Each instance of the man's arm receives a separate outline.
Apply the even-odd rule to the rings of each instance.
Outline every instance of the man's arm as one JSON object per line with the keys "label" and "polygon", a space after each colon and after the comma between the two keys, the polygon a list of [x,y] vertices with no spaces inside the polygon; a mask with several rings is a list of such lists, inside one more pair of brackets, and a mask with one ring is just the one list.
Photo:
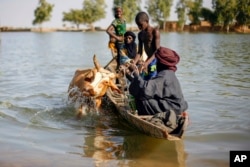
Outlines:
{"label": "man's arm", "polygon": [[155,52],[158,51],[156,50],[160,48],[160,33],[158,28],[155,28],[153,31],[153,33],[155,37],[155,48],[156,48]]}
{"label": "man's arm", "polygon": [[141,33],[139,31],[138,38],[138,51],[134,59],[134,60],[133,64],[137,64],[137,63],[140,59],[142,55],[143,51],[143,45],[140,35],[141,37]]}
{"label": "man's arm", "polygon": [[144,64],[144,68],[147,69],[148,63],[149,65],[151,61],[152,63],[152,61],[155,57],[155,54],[160,47],[160,33],[158,29],[159,28],[154,28],[153,33],[152,31],[155,41],[154,42],[156,50],[155,50],[149,59],[147,59],[147,60]]}
{"label": "man's arm", "polygon": [[122,41],[124,39],[122,38],[121,37],[116,35],[114,32],[115,31],[114,26],[112,23],[107,29],[106,32],[109,34],[110,38],[113,38],[119,41]]}

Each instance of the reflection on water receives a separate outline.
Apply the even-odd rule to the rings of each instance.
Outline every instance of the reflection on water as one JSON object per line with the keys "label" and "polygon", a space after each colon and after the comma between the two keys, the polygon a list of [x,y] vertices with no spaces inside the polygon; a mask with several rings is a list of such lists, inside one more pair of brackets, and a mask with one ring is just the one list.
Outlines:
{"label": "reflection on water", "polygon": [[[128,134],[124,137],[123,141],[117,141],[116,137],[105,136],[100,133],[95,134],[97,135],[85,137],[84,141],[83,152],[84,152],[83,156],[91,157],[94,159],[96,166],[126,166],[137,167],[164,166],[183,167],[185,166],[186,154],[184,151],[184,146],[183,141],[168,141],[157,139],[139,134]],[[115,162],[114,159],[118,159],[120,161]]]}
{"label": "reflection on water", "polygon": [[93,67],[92,57],[94,53],[103,66],[111,59],[110,51],[107,46],[108,40],[106,32],[66,32],[43,33],[18,32],[14,33],[2,33],[0,48],[0,128],[0,166],[47,166],[74,167],[85,166],[89,167],[96,166],[126,166],[130,167],[172,166],[198,167],[203,166],[215,167],[219,166],[228,167],[229,150],[250,150],[250,124],[249,120],[250,80],[250,51],[249,46],[250,40],[249,35],[243,34],[184,33],[161,33],[161,45],[176,50],[181,57],[176,74],[180,81],[185,97],[189,104],[189,114],[191,118],[191,123],[186,132],[182,141],[173,142],[152,138],[141,134],[115,115],[109,105],[101,115],[91,114],[79,120],[75,118],[75,109],[67,103],[67,89],[70,81],[76,69]]}

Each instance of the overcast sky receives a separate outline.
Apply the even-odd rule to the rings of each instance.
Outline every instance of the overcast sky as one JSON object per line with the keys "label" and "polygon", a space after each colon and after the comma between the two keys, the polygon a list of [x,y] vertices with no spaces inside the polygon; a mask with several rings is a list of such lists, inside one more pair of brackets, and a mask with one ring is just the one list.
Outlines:
{"label": "overcast sky", "polygon": [[[34,19],[34,10],[37,8],[39,0],[0,0],[0,26],[24,27],[33,27],[32,22]],[[81,9],[82,7],[83,0],[47,0],[48,3],[54,4],[51,20],[43,24],[43,27],[58,27],[56,28],[62,27],[63,23],[62,20],[63,14],[61,13],[66,12],[67,12],[71,9]],[[111,22],[113,20],[113,16],[112,11],[111,9],[113,4],[113,0],[106,0],[106,2],[108,6],[106,9],[106,18],[99,21],[95,23],[95,26],[99,26],[103,28],[108,27],[108,26]],[[173,12],[176,10],[172,8],[171,13],[169,20],[176,20],[177,18],[175,13]],[[203,4],[207,7],[211,7],[211,0],[203,0]],[[174,0],[174,4],[173,7],[175,8],[175,4],[178,0]],[[71,24],[67,23],[68,27]]]}

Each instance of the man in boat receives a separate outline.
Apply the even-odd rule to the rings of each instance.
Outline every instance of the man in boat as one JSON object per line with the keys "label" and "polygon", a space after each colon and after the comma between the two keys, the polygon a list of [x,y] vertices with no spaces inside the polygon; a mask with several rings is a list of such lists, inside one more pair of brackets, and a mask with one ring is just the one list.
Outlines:
{"label": "man in boat", "polygon": [[[156,51],[155,56],[157,59],[157,75],[149,80],[145,80],[141,77],[137,68],[135,65],[130,65],[128,70],[127,76],[131,81],[129,88],[130,94],[134,96],[137,110],[139,115],[154,115],[153,119],[157,119],[162,121],[162,123],[169,127],[169,132],[175,129],[178,125],[178,119],[188,107],[188,105],[184,98],[180,84],[178,79],[175,74],[175,72],[177,69],[176,65],[179,61],[179,55],[174,51],[165,47],[161,47]],[[128,74],[129,72],[132,73],[132,79]]]}
{"label": "man in boat", "polygon": [[129,62],[136,57],[137,51],[137,46],[136,41],[135,43],[136,35],[131,31],[127,31],[124,35],[124,47],[121,51],[120,59],[120,63],[121,65]]}

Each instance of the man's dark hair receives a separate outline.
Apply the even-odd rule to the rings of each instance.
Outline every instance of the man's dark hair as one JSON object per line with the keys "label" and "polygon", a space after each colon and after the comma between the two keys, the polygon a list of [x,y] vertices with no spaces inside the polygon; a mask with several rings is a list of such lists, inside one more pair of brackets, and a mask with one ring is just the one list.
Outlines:
{"label": "man's dark hair", "polygon": [[149,21],[149,17],[147,13],[145,12],[140,12],[136,15],[135,20],[135,22],[145,21],[148,22]]}

